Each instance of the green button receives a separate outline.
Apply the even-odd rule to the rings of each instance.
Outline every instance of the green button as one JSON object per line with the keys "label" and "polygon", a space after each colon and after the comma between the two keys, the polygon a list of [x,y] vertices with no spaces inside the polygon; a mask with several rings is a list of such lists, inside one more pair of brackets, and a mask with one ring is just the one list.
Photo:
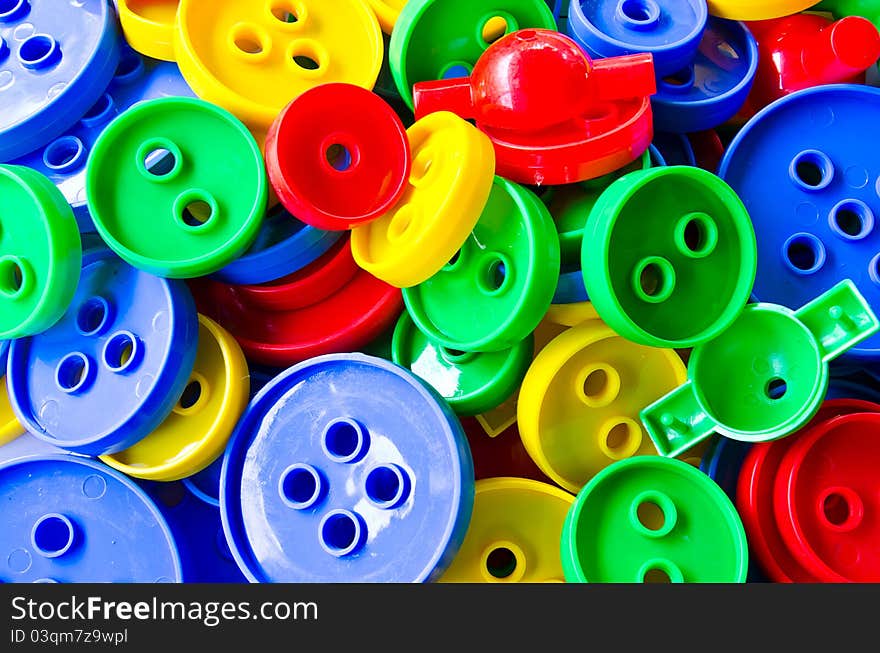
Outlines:
{"label": "green button", "polygon": [[171,97],[141,102],[114,120],[99,137],[88,163],[86,186],[88,203],[97,231],[112,249],[129,264],[161,277],[186,278],[205,276],[220,269],[241,255],[256,238],[267,204],[267,179],[263,159],[256,141],[242,123],[224,109],[197,99]]}
{"label": "green button", "polygon": [[644,345],[668,348],[688,348],[709,340],[726,329],[744,309],[753,288],[757,264],[756,238],[747,210],[735,192],[722,179],[697,167],[671,166],[630,173],[610,185],[592,209],[585,228],[581,263],[588,295],[600,317],[622,336]]}
{"label": "green button", "polygon": [[530,190],[496,176],[485,208],[476,226],[456,256],[434,276],[419,285],[402,290],[407,310],[418,328],[433,341],[450,349],[473,352],[498,351],[510,348],[521,342],[533,331],[549,308],[560,273],[560,252],[558,235],[547,208]]}
{"label": "green button", "polygon": [[77,286],[82,262],[82,245],[74,215],[64,196],[48,178],[33,169],[14,165],[1,165],[0,170],[0,340],[31,336],[47,330],[62,317],[71,301]]}
{"label": "green button", "polygon": [[392,353],[394,362],[409,369],[429,384],[443,396],[458,415],[473,416],[495,408],[511,397],[520,385],[532,360],[535,340],[531,334],[524,340],[510,348],[495,352],[466,352],[447,348],[433,341],[418,330],[408,314],[404,312],[398,322],[393,336]]}
{"label": "green button", "polygon": [[745,583],[748,563],[748,551],[745,530],[732,502],[714,481],[694,467],[682,461],[652,456],[639,456],[614,463],[600,472],[581,490],[567,516],[561,539],[562,562],[566,580],[572,582],[627,583],[657,582],[724,583]]}
{"label": "green button", "polygon": [[505,0],[501,3],[490,0],[409,0],[400,14],[392,32],[388,55],[392,73],[400,95],[412,110],[413,106],[412,86],[418,82],[455,77],[468,76],[477,60],[490,45],[506,34],[525,28],[540,28],[557,30],[556,21],[544,0]]}

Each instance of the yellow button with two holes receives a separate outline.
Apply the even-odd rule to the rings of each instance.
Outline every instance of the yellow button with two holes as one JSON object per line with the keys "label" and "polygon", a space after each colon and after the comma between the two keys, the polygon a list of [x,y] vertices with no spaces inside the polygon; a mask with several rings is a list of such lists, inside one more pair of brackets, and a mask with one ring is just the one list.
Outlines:
{"label": "yellow button with two holes", "polygon": [[407,0],[366,0],[375,13],[379,21],[381,28],[385,33],[390,35],[400,13],[404,7]]}
{"label": "yellow button with two holes", "polygon": [[245,3],[240,0],[180,0],[174,39],[175,56],[184,78],[198,96],[227,109],[252,128],[267,128],[286,105],[305,91],[319,85],[335,82],[345,82],[372,90],[378,77],[384,55],[384,43],[377,16],[363,0],[254,0]]}
{"label": "yellow button with two holes", "polygon": [[487,204],[495,173],[495,157],[493,145],[488,137],[465,120],[449,112],[435,112],[414,123],[407,131],[413,161],[408,185],[399,202],[380,218],[352,230],[351,241],[352,253],[359,266],[385,282],[400,288],[414,287],[430,278],[452,259],[471,234]]}
{"label": "yellow button with two holes", "polygon": [[173,38],[179,0],[118,0],[116,4],[120,23],[126,42],[136,51],[143,55],[157,59],[169,61],[175,61]]}
{"label": "yellow button with two holes", "polygon": [[792,15],[807,9],[818,3],[819,0],[708,0],[709,13],[714,16],[735,20],[747,21],[771,19]]}
{"label": "yellow button with two holes", "polygon": [[565,582],[561,561],[560,544],[563,526],[568,512],[575,500],[574,496],[554,486],[529,479],[506,477],[497,477],[476,481],[473,513],[465,538],[458,553],[439,582],[479,582]]}
{"label": "yellow button with two holes", "polygon": [[517,414],[518,427],[525,449],[542,471],[566,490],[576,493],[597,473],[615,461],[638,455],[657,455],[656,449],[639,422],[639,411],[684,383],[687,377],[686,367],[674,350],[644,346],[622,338],[600,320],[589,320],[562,333],[542,349],[527,372],[520,390]]}
{"label": "yellow button with two holes", "polygon": [[248,366],[241,348],[233,337],[214,321],[200,314],[197,354],[191,378],[174,410],[157,429],[144,439],[124,451],[99,457],[108,465],[130,476],[155,481],[173,481],[190,476],[204,469],[221,455],[231,434],[247,404],[250,388]]}

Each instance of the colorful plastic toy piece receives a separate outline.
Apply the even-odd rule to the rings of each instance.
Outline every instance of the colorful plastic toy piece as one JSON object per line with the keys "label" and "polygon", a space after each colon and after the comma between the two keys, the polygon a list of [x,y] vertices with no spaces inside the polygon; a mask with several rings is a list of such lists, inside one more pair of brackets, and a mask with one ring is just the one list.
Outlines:
{"label": "colorful plastic toy piece", "polygon": [[198,319],[191,296],[183,282],[162,279],[132,268],[104,248],[86,251],[77,289],[69,309],[53,327],[37,335],[12,341],[9,356],[7,382],[11,403],[19,421],[37,437],[65,449],[88,455],[97,455],[124,450],[145,437],[162,422],[179,399],[192,372],[198,333]]}
{"label": "colorful plastic toy piece", "polygon": [[172,412],[157,429],[128,449],[117,453],[101,456],[101,460],[112,467],[132,477],[165,482],[177,480],[190,476],[204,469],[222,454],[235,426],[247,403],[249,395],[249,380],[247,363],[240,347],[231,335],[210,318],[199,315],[198,347],[192,374],[188,383]]}
{"label": "colorful plastic toy piece", "polygon": [[167,61],[174,61],[175,57],[173,40],[179,0],[116,0],[117,13],[126,42],[136,51],[151,58]]}
{"label": "colorful plastic toy piece", "polygon": [[168,524],[150,498],[129,479],[99,463],[79,456],[47,455],[21,458],[0,465],[0,502],[16,509],[4,511],[4,528],[0,530],[0,554],[6,563],[0,572],[0,580],[7,582],[69,583],[74,582],[182,582],[182,572],[178,550]]}
{"label": "colorful plastic toy piece", "polygon": [[619,169],[636,159],[649,147],[652,134],[651,114],[648,98],[656,89],[651,54],[634,55],[593,62],[570,38],[550,30],[527,29],[510,34],[491,45],[477,62],[470,77],[419,83],[415,85],[416,118],[437,111],[447,110],[474,121],[492,140],[496,155],[496,173],[518,183],[538,185],[565,184],[595,178]]}
{"label": "colorful plastic toy piece", "polygon": [[505,0],[502,8],[487,0],[410,0],[403,8],[391,36],[389,51],[389,61],[400,95],[410,108],[414,108],[413,86],[420,82],[467,76],[486,49],[505,35],[526,28],[556,29],[556,22],[552,13],[543,0]]}
{"label": "colorful plastic toy piece", "polygon": [[570,266],[576,268],[568,271],[564,270],[561,272],[554,295],[552,299],[552,304],[564,304],[585,302],[589,300],[586,289],[582,272],[579,266]]}
{"label": "colorful plastic toy piece", "polygon": [[[757,235],[758,259],[754,296],[759,300],[794,308],[821,294],[843,279],[851,279],[875,311],[880,303],[880,259],[877,255],[878,232],[874,227],[876,215],[880,215],[880,198],[877,193],[880,153],[867,139],[853,138],[851,134],[870,133],[875,125],[875,111],[880,110],[880,89],[854,85],[829,85],[797,92],[772,104],[752,119],[729,146],[718,173],[734,189],[749,211]],[[880,358],[880,335],[866,340],[846,354],[846,362],[864,362]]]}
{"label": "colorful plastic toy piece", "polygon": [[258,144],[240,121],[223,109],[198,99],[166,97],[142,102],[118,117],[102,132],[90,156],[86,178],[87,201],[98,233],[119,256],[134,266],[159,276],[185,278],[207,275],[222,268],[243,253],[254,242],[266,210],[269,185]]}
{"label": "colorful plastic toy piece", "polygon": [[45,0],[6,0],[0,7],[0,90],[3,94],[3,110],[0,114],[0,162],[9,161],[42,147],[74,125],[99,98],[109,83],[119,60],[121,41],[115,13],[108,0],[82,0],[76,3]]}
{"label": "colorful plastic toy piece", "polygon": [[189,282],[200,310],[225,327],[238,341],[248,359],[268,366],[283,367],[323,354],[359,350],[395,324],[403,308],[401,291],[358,269],[352,258],[349,242],[345,237],[323,256],[293,275],[261,286],[230,286],[203,279]]}
{"label": "colorful plastic toy piece", "polygon": [[500,477],[511,477],[534,480],[546,484],[553,485],[553,481],[546,476],[535,464],[523,446],[516,424],[512,424],[495,435],[489,434],[477,419],[470,417],[465,417],[460,420],[466,435],[473,459],[476,480]]}
{"label": "colorful plastic toy piece", "polygon": [[183,79],[176,65],[170,63],[147,60],[128,48],[124,48],[113,78],[104,93],[73,127],[44,147],[17,159],[12,163],[30,167],[44,174],[57,185],[73,209],[81,232],[90,232],[95,230],[86,202],[86,162],[97,139],[111,120],[139,101],[160,97],[177,96],[192,97],[193,93]]}
{"label": "colorful plastic toy piece", "polygon": [[880,330],[880,323],[852,282],[845,280],[794,313],[783,306],[751,303],[725,332],[715,338],[694,348],[688,364],[688,382],[642,411],[641,420],[661,455],[676,456],[716,431],[721,435],[747,442],[765,442],[781,438],[799,429],[816,413],[828,388],[828,362]]}
{"label": "colorful plastic toy piece", "polygon": [[239,566],[251,582],[422,582],[436,580],[451,563],[465,535],[473,507],[473,467],[467,443],[457,419],[442,399],[414,376],[388,361],[356,353],[319,357],[290,368],[267,385],[252,401],[232,438],[223,464],[221,504],[224,530]]}
{"label": "colorful plastic toy piece", "polygon": [[529,479],[503,477],[476,481],[473,514],[465,538],[457,555],[439,582],[487,582],[564,582],[559,543],[565,519],[575,497],[554,486]]}
{"label": "colorful plastic toy piece", "polygon": [[753,21],[777,18],[792,15],[807,9],[816,4],[818,0],[707,0],[710,15],[735,20]]}
{"label": "colorful plastic toy piece", "polygon": [[330,4],[322,0],[301,0],[295,4],[262,2],[243,5],[237,0],[220,0],[206,4],[200,0],[180,0],[174,39],[175,56],[184,77],[199,97],[225,108],[253,129],[267,129],[286,105],[308,89],[333,82],[346,82],[371,90],[376,81],[383,57],[382,35],[376,15],[363,0],[337,0]]}
{"label": "colorful plastic toy piece", "polygon": [[641,53],[652,53],[656,74],[660,77],[674,73],[686,67],[695,55],[706,25],[708,16],[706,0],[571,0],[568,16],[568,34],[578,42],[590,56],[599,59]]}
{"label": "colorful plastic toy piece", "polygon": [[639,424],[638,415],[641,408],[682,384],[686,378],[686,368],[675,351],[645,347],[621,338],[599,320],[591,320],[567,330],[552,340],[535,358],[522,383],[517,410],[518,428],[526,450],[543,472],[566,490],[576,492],[605,467],[617,460],[633,456],[656,454],[656,449]]}
{"label": "colorful plastic toy piece", "polygon": [[377,16],[380,26],[384,33],[390,35],[395,25],[400,13],[406,4],[407,0],[366,0]]}
{"label": "colorful plastic toy piece", "polygon": [[392,108],[377,95],[368,90],[350,84],[336,83],[320,85],[305,92],[292,101],[274,121],[266,139],[266,163],[271,183],[282,204],[302,221],[321,229],[344,230],[373,221],[392,207],[405,191],[412,164],[409,144],[403,124]]}
{"label": "colorful plastic toy piece", "polygon": [[477,223],[486,205],[494,177],[495,160],[492,146],[488,138],[465,121],[450,113],[438,112],[421,119],[406,131],[412,154],[412,165],[407,187],[397,203],[384,215],[370,223],[353,229],[351,239],[352,252],[359,266],[387,283],[402,288],[414,286],[431,278],[455,255]]}
{"label": "colorful plastic toy piece", "polygon": [[[486,207],[472,233],[460,250],[441,271],[420,285],[404,289],[403,296],[407,310],[418,328],[433,341],[450,349],[491,352],[507,349],[519,343],[533,331],[550,305],[560,270],[560,255],[558,235],[548,211],[532,191],[496,176]],[[483,316],[478,320],[472,320],[473,315]]]}
{"label": "colorful plastic toy piece", "polygon": [[657,92],[651,99],[655,129],[680,133],[705,131],[716,127],[733,118],[744,105],[756,79],[760,58],[755,38],[743,23],[713,17],[709,20],[694,58],[684,66],[666,76],[658,76]]}
{"label": "colorful plastic toy piece", "polygon": [[508,349],[495,352],[468,352],[452,350],[434,342],[418,330],[408,314],[404,312],[397,323],[392,342],[392,360],[426,381],[444,398],[458,415],[475,415],[497,407],[512,395],[518,388],[531,362],[534,345],[532,334],[521,342]]}
{"label": "colorful plastic toy piece", "polygon": [[584,231],[581,262],[587,292],[599,316],[619,334],[638,343],[656,347],[690,347],[709,340],[725,330],[744,309],[752,290],[756,265],[755,236],[748,213],[734,191],[714,175],[696,167],[672,166],[630,173],[609,186],[594,205]]}
{"label": "colorful plastic toy piece", "polygon": [[615,462],[597,475],[581,490],[566,519],[561,540],[562,561],[566,580],[572,582],[638,583],[643,582],[703,583],[740,583],[746,580],[748,561],[747,541],[742,523],[732,502],[714,482],[694,467],[681,461],[653,456],[639,456]]}
{"label": "colorful plastic toy piece", "polygon": [[47,178],[38,172],[22,166],[0,165],[0,203],[3,207],[0,223],[0,339],[18,338],[37,334],[51,327],[61,318],[73,298],[82,261],[81,242],[73,214],[60,192]]}
{"label": "colorful plastic toy piece", "polygon": [[781,97],[806,88],[837,83],[864,83],[866,70],[875,64],[880,56],[880,32],[866,19],[854,15],[833,22],[823,16],[812,14],[798,14],[770,21],[749,22],[749,28],[757,39],[759,51],[757,77],[748,101],[748,115],[752,115]]}
{"label": "colorful plastic toy piece", "polygon": [[16,418],[9,400],[5,375],[6,371],[6,366],[2,356],[0,356],[0,370],[3,374],[0,378],[0,447],[14,440],[24,434],[26,431]]}
{"label": "colorful plastic toy piece", "polygon": [[830,11],[835,17],[840,18],[847,16],[860,16],[868,19],[876,25],[880,30],[880,3],[876,0],[823,0],[815,6],[815,11]]}

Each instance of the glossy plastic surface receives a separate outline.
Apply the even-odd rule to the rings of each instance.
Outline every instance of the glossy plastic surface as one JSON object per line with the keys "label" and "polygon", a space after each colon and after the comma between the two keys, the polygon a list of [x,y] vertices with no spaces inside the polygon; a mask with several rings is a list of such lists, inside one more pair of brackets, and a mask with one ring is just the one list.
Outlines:
{"label": "glossy plastic surface", "polygon": [[656,454],[656,449],[638,422],[639,410],[682,384],[687,376],[685,366],[674,351],[647,347],[624,340],[599,320],[591,320],[581,325],[568,329],[549,342],[535,358],[522,384],[517,410],[518,429],[526,449],[544,473],[565,489],[576,492],[605,467],[617,460],[634,456]]}
{"label": "glossy plastic surface", "polygon": [[409,143],[403,123],[391,107],[377,95],[366,89],[350,84],[322,84],[305,92],[290,103],[274,121],[266,139],[266,163],[270,181],[282,204],[302,221],[321,229],[344,230],[373,221],[390,209],[400,198],[407,186],[412,163]]}
{"label": "glossy plastic surface", "polygon": [[6,506],[16,506],[4,512],[4,528],[0,530],[0,554],[5,562],[0,578],[4,582],[135,582],[139,583],[178,582],[182,580],[181,565],[176,545],[167,523],[153,502],[131,480],[99,463],[77,456],[49,455],[17,459],[0,465],[0,501]]}
{"label": "glossy plastic surface", "polygon": [[155,431],[126,450],[101,457],[101,461],[130,476],[157,481],[175,481],[201,471],[221,455],[232,432],[247,403],[249,395],[249,375],[246,360],[240,347],[231,335],[210,318],[199,315],[198,346],[192,374],[181,396],[170,414]]}
{"label": "glossy plastic surface", "polygon": [[858,16],[866,18],[870,20],[880,29],[880,4],[875,0],[823,0],[815,6],[815,11],[828,11],[838,18],[849,16]]}
{"label": "glossy plastic surface", "polygon": [[115,0],[121,26],[126,42],[136,51],[151,58],[168,61],[175,61],[173,38],[179,0]]}
{"label": "glossy plastic surface", "polygon": [[375,13],[378,19],[383,32],[390,35],[401,11],[408,0],[366,0],[369,5]]}
{"label": "glossy plastic surface", "polygon": [[473,507],[473,467],[466,441],[457,419],[441,398],[409,373],[388,361],[358,354],[319,357],[290,368],[267,385],[251,402],[231,441],[223,464],[221,506],[224,529],[236,560],[250,581],[417,582],[436,580],[451,563],[465,535]]}
{"label": "glossy plastic surface", "polygon": [[117,254],[132,265],[156,275],[177,278],[199,277],[217,271],[238,257],[254,242],[265,213],[268,195],[268,182],[259,146],[243,124],[225,110],[198,99],[168,97],[141,102],[114,120],[101,134],[90,157],[86,178],[87,201],[98,233]]}
{"label": "glossy plastic surface", "polygon": [[620,334],[638,343],[658,347],[691,347],[715,337],[729,327],[748,302],[754,280],[756,264],[755,235],[747,211],[732,189],[711,173],[694,167],[671,166],[630,173],[609,186],[592,208],[583,239],[582,266],[587,292],[599,315]]}
{"label": "glossy plastic surface", "polygon": [[807,9],[816,4],[817,0],[708,0],[709,11],[711,15],[736,20],[763,20],[792,15]]}
{"label": "glossy plastic surface", "polygon": [[121,39],[114,9],[107,0],[84,0],[73,2],[46,0],[7,0],[0,8],[0,88],[3,94],[3,110],[0,114],[0,162],[9,161],[45,145],[60,135],[78,121],[99,98],[109,83],[119,60]]}
{"label": "glossy plastic surface", "polygon": [[480,480],[476,484],[473,514],[463,543],[455,559],[440,581],[473,583],[492,582],[564,582],[559,543],[563,524],[575,497],[554,486],[527,479],[504,477]]}
{"label": "glossy plastic surface", "polygon": [[66,449],[91,456],[121,451],[148,435],[164,420],[182,394],[193,367],[199,323],[191,295],[182,282],[161,279],[130,267],[104,248],[86,251],[78,288],[69,309],[55,326],[33,337],[14,340],[10,349],[7,380],[11,403],[18,419],[33,435]]}
{"label": "glossy plastic surface", "polygon": [[[496,177],[485,208],[476,226],[457,254],[435,275],[420,285],[403,290],[403,295],[407,310],[419,329],[437,343],[452,349],[467,351],[500,351],[519,343],[533,331],[550,305],[560,271],[560,254],[558,234],[547,209],[532,192],[500,177]],[[471,319],[475,314],[482,317],[478,320]]]}
{"label": "glossy plastic surface", "polygon": [[0,339],[11,339],[37,334],[53,326],[65,312],[75,292],[82,260],[82,247],[74,216],[61,194],[49,180],[38,172],[22,166],[0,165],[0,203],[3,207],[0,223]]}
{"label": "glossy plastic surface", "polygon": [[748,561],[746,535],[733,503],[714,482],[692,466],[681,461],[653,456],[641,456],[614,463],[599,474],[581,491],[567,517],[562,536],[562,560],[566,580],[570,582],[606,582],[629,583],[652,582],[740,583],[746,580]]}
{"label": "glossy plastic surface", "polygon": [[[880,109],[880,89],[851,85],[830,85],[797,92],[772,104],[752,119],[730,144],[718,173],[739,194],[754,223],[758,247],[758,262],[754,294],[760,301],[776,303],[793,308],[819,295],[843,279],[851,279],[872,307],[880,306],[880,273],[874,215],[880,214],[880,197],[877,193],[880,153],[867,139],[853,138],[852,134],[869,133],[875,126],[875,111]],[[874,336],[847,353],[847,360],[869,361],[880,356],[880,336]]]}

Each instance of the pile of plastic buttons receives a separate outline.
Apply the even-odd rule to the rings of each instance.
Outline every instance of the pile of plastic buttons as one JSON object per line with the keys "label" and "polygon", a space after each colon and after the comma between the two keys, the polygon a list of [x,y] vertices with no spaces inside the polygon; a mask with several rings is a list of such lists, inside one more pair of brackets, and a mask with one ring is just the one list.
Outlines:
{"label": "pile of plastic buttons", "polygon": [[880,113],[880,2],[850,0],[265,0],[0,0],[0,505],[0,582],[880,582],[880,359],[880,151],[870,136]]}

